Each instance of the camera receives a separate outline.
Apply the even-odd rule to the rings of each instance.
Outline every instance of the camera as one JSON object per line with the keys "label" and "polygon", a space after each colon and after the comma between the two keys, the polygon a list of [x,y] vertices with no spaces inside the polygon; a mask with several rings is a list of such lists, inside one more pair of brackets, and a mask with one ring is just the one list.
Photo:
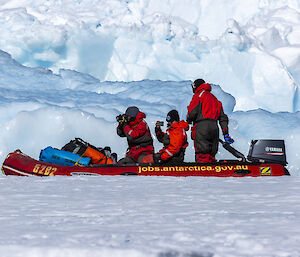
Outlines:
{"label": "camera", "polygon": [[128,122],[128,116],[124,114],[121,114],[116,117],[117,122],[121,123],[125,123]]}
{"label": "camera", "polygon": [[158,121],[157,125],[158,123],[158,126],[164,126],[164,122],[162,121]]}

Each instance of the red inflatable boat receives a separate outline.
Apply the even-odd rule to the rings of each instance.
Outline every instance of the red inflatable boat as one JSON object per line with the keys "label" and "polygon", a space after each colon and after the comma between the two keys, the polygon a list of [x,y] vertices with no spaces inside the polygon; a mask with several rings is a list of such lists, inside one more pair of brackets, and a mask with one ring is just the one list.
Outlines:
{"label": "red inflatable boat", "polygon": [[2,166],[2,172],[6,175],[29,176],[55,176],[60,175],[64,176],[85,175],[130,175],[153,176],[175,176],[179,177],[194,176],[236,177],[253,176],[253,177],[264,176],[277,176],[290,175],[285,167],[286,163],[285,149],[283,140],[253,140],[250,149],[247,159],[239,152],[226,143],[222,142],[224,148],[242,160],[222,160],[215,163],[200,164],[198,163],[180,163],[171,165],[151,163],[147,164],[125,165],[119,165],[115,164],[109,165],[96,165],[84,167],[78,166],[66,166],[43,162],[36,160],[25,154],[19,151],[8,154]]}

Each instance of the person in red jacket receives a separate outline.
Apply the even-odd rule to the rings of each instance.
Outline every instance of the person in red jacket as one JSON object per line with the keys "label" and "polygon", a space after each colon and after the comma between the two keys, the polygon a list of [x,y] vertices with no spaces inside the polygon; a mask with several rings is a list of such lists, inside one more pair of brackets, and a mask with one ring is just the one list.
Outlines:
{"label": "person in red jacket", "polygon": [[117,134],[121,137],[127,137],[128,147],[125,158],[121,159],[118,163],[120,164],[135,163],[140,162],[141,158],[145,155],[149,154],[153,154],[154,150],[153,145],[153,140],[151,135],[150,130],[145,120],[146,116],[142,111],[141,113],[136,106],[132,106],[127,108],[125,114],[117,116],[117,120],[119,123],[117,127]]}
{"label": "person in red jacket", "polygon": [[218,150],[219,138],[219,130],[217,122],[218,122],[222,130],[223,135],[226,142],[230,144],[235,141],[229,136],[228,127],[228,119],[227,115],[223,111],[222,103],[211,93],[211,85],[207,83],[202,79],[196,79],[192,85],[194,95],[188,107],[187,120],[189,124],[193,123],[192,131],[191,135],[194,142],[195,152],[195,156],[196,162],[202,163],[215,161],[215,156]]}
{"label": "person in red jacket", "polygon": [[160,161],[170,163],[176,163],[183,162],[184,160],[185,149],[187,148],[188,144],[186,131],[190,130],[189,129],[189,124],[183,120],[179,121],[179,113],[175,110],[171,110],[167,115],[166,120],[168,123],[166,133],[162,132],[160,125],[160,121],[156,122],[155,132],[159,142],[163,143],[164,147],[160,150],[158,154],[155,153],[154,160],[160,162]]}

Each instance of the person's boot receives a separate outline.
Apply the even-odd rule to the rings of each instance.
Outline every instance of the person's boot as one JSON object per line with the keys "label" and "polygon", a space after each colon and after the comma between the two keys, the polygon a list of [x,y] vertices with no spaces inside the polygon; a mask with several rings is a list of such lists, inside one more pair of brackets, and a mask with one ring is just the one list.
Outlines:
{"label": "person's boot", "polygon": [[211,155],[209,154],[196,154],[196,162],[199,163],[208,163],[212,162],[211,157]]}

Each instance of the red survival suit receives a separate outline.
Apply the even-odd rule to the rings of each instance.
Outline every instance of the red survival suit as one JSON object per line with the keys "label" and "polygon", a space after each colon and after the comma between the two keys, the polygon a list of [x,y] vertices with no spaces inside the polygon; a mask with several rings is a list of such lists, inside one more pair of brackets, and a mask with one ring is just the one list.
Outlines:
{"label": "red survival suit", "polygon": [[173,123],[170,128],[167,129],[166,133],[162,132],[161,128],[157,126],[155,130],[158,141],[164,144],[164,148],[163,148],[158,152],[161,153],[161,159],[164,161],[177,163],[179,162],[183,162],[184,160],[185,149],[187,148],[188,144],[186,131],[190,130],[189,129],[189,124],[183,120]]}
{"label": "red survival suit", "polygon": [[146,116],[144,113],[139,111],[134,121],[131,121],[128,125],[126,124],[120,123],[117,128],[117,134],[121,137],[126,137],[129,146],[127,151],[126,156],[120,163],[124,163],[139,162],[139,158],[141,155],[152,154],[154,151],[153,144],[153,140],[150,131],[149,127],[144,119]]}
{"label": "red survival suit", "polygon": [[192,131],[191,135],[194,142],[195,151],[196,155],[196,162],[202,163],[207,162],[215,162],[215,156],[218,150],[219,138],[219,130],[217,122],[218,121],[224,135],[228,133],[228,119],[227,115],[223,111],[222,103],[211,93],[211,85],[207,83],[203,83],[196,89],[192,99],[188,107],[187,122],[189,123],[193,123]]}

